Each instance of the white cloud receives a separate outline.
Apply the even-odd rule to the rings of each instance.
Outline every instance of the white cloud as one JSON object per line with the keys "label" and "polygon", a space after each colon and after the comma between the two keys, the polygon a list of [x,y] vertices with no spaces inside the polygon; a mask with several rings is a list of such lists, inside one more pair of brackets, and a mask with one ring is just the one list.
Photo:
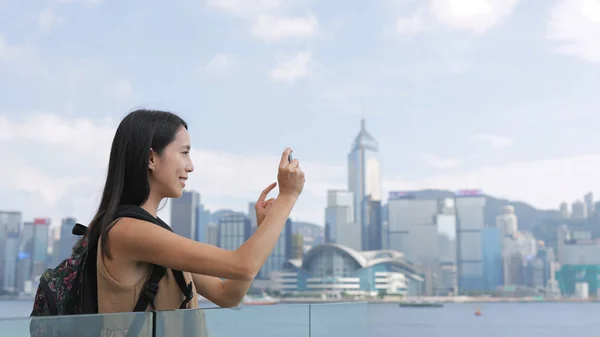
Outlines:
{"label": "white cloud", "polygon": [[110,120],[62,119],[52,114],[42,113],[33,113],[18,119],[0,118],[0,131],[3,135],[0,139],[0,156],[7,158],[0,167],[0,203],[3,209],[23,210],[30,218],[38,216],[50,216],[57,222],[61,216],[89,214],[90,209],[78,209],[74,207],[89,199],[94,201],[99,191],[98,187],[105,170],[108,156],[108,149],[98,144],[110,144],[113,130]]}
{"label": "white cloud", "polygon": [[[0,115],[0,157],[9,159],[0,166],[0,204],[3,209],[22,210],[26,219],[41,216],[50,216],[56,224],[63,216],[74,216],[85,223],[90,220],[97,205],[105,177],[111,143],[118,122],[110,119],[98,120],[61,118],[53,114],[35,113],[22,118],[9,118]],[[231,208],[242,211],[247,210],[248,202],[254,201],[265,187],[275,180],[280,154],[278,149],[271,155],[255,155],[249,156],[218,152],[207,149],[194,149],[191,154],[195,164],[195,171],[190,175],[189,188],[199,191],[208,208],[214,211],[220,208]],[[339,172],[345,172],[345,165],[325,165],[299,159],[308,179],[302,196],[292,214],[292,219],[302,219],[321,223],[327,188],[343,188],[346,179]],[[169,219],[168,205],[160,216]],[[248,178],[247,172],[252,172],[252,178]]]}
{"label": "white cloud", "polygon": [[310,75],[312,70],[312,66],[311,62],[312,58],[312,53],[307,51],[302,51],[294,55],[283,58],[279,60],[275,68],[270,71],[270,77],[273,81],[284,82],[292,82]]}
{"label": "white cloud", "polygon": [[268,42],[277,42],[288,39],[309,38],[316,36],[319,30],[319,24],[318,20],[314,14],[310,12],[303,16],[298,16],[288,15],[293,2],[277,0],[207,0],[207,7],[225,12],[242,19],[252,26],[249,29],[250,34],[259,39]]}
{"label": "white cloud", "polygon": [[444,158],[429,154],[425,154],[422,156],[426,164],[431,167],[437,169],[451,169],[459,167],[461,165],[461,161],[456,158]]}
{"label": "white cloud", "polygon": [[600,28],[600,1],[596,0],[560,0],[551,10],[547,24],[547,37],[551,40],[556,41],[558,45],[556,49],[558,52],[578,56],[585,60],[592,62],[600,63]]}
{"label": "white cloud", "polygon": [[492,147],[497,149],[501,149],[509,147],[513,145],[514,141],[511,139],[504,137],[496,135],[488,134],[480,134],[473,137],[473,140],[477,141],[481,141],[486,143],[490,145]]}
{"label": "white cloud", "polygon": [[58,16],[54,12],[52,8],[48,8],[41,11],[38,18],[38,25],[42,31],[50,31],[54,27],[63,23],[64,19]]}
{"label": "white cloud", "polygon": [[483,35],[492,28],[496,26],[503,20],[510,15],[520,0],[430,0],[421,2],[422,6],[417,9],[416,12],[409,16],[403,16],[397,19],[396,26],[396,30],[398,34],[405,35],[416,34],[435,29],[444,26],[458,30],[467,31],[477,35]]}
{"label": "white cloud", "polygon": [[293,38],[307,38],[316,36],[319,29],[319,24],[317,19],[314,14],[310,13],[303,17],[289,17],[277,16],[266,14],[260,15],[255,22],[252,28],[252,34],[256,37],[263,40],[271,42]]}
{"label": "white cloud", "polygon": [[206,2],[208,7],[223,11],[236,16],[243,17],[253,17],[267,12],[271,12],[280,9],[282,2],[281,0],[207,0]]}
{"label": "white cloud", "polygon": [[218,53],[214,55],[204,67],[204,70],[211,73],[218,73],[223,71],[230,67],[234,59],[233,55],[226,53]]}

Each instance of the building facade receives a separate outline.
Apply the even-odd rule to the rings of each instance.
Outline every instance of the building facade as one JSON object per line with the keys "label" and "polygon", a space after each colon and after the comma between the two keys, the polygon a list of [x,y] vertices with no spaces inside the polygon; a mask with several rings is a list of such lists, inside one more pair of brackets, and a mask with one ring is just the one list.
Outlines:
{"label": "building facade", "polygon": [[374,250],[381,249],[383,239],[380,234],[378,238],[376,233],[381,233],[381,207],[374,207],[375,202],[381,202],[382,195],[381,190],[381,172],[379,150],[378,142],[366,131],[364,118],[361,122],[361,130],[354,140],[348,158],[348,190],[353,193],[354,201],[354,216],[355,222],[359,224],[361,229],[361,250]]}
{"label": "building facade", "polygon": [[330,243],[317,246],[308,251],[302,260],[296,259],[287,261],[281,273],[275,274],[272,280],[273,287],[285,293],[305,292],[358,295],[366,294],[375,295],[379,293],[392,293],[415,296],[423,294],[424,279],[412,265],[405,261],[402,253],[388,250],[368,251],[360,252],[344,246]]}

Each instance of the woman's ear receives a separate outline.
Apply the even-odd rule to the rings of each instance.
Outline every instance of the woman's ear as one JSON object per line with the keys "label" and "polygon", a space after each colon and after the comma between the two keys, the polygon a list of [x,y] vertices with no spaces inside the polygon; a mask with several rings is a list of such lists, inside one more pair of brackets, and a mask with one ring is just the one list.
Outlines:
{"label": "woman's ear", "polygon": [[156,155],[152,148],[150,149],[149,158],[149,170],[151,170],[151,171],[155,168],[156,156]]}

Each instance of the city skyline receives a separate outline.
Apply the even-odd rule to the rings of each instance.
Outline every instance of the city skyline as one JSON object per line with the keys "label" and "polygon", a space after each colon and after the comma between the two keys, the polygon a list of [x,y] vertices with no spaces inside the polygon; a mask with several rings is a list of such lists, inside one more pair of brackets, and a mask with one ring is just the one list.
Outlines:
{"label": "city skyline", "polygon": [[[457,196],[463,191],[475,191],[483,193],[482,195],[498,198],[503,198],[477,188],[463,188],[447,189],[432,187],[427,187],[414,189],[392,190],[383,185],[382,190],[388,193],[382,195],[382,206],[387,205],[389,194],[408,193],[429,189],[436,190],[446,190],[451,192],[455,192]],[[0,209],[0,211],[11,212],[18,212],[22,214],[24,221],[30,221],[36,218],[47,218],[51,219],[51,227],[58,226],[65,218],[76,218],[78,222],[86,223],[88,222],[71,214],[63,214],[58,217],[50,216],[46,214],[35,214],[27,209]],[[586,192],[571,200],[564,199],[555,207],[543,208],[537,207],[523,200],[506,198],[511,202],[524,202],[529,204],[535,208],[540,210],[549,209],[561,211],[563,204],[567,207],[566,211],[570,212],[573,204],[583,202],[585,194],[594,192]],[[233,207],[226,204],[222,207],[218,208],[211,208],[209,204],[203,203],[207,210],[211,212],[226,210],[232,210],[236,212],[241,212],[247,215],[252,215],[247,212],[249,204],[253,203],[255,200],[247,200],[244,207]],[[170,219],[171,215],[172,198],[164,201],[159,209],[158,216],[164,219]],[[325,227],[325,219],[324,215],[319,219],[310,219],[293,216],[296,212],[292,211],[290,218],[296,221],[303,221],[316,224]],[[191,183],[187,184],[193,187],[183,189],[184,192],[199,193],[204,200],[205,196],[199,190],[194,188],[195,179],[190,179]],[[329,191],[343,190],[348,191],[348,185],[343,186],[347,181],[338,185],[331,187],[324,191],[326,196]],[[325,197],[324,204],[321,208],[322,214],[327,207],[327,201]],[[365,122],[364,117],[361,121],[361,128],[364,127]],[[275,196],[277,188],[270,195]],[[94,213],[90,213],[87,217],[91,218]],[[298,203],[302,204],[303,195]],[[98,189],[98,198],[102,190]],[[192,148],[192,154],[197,151]],[[205,198],[211,200],[210,195]],[[77,214],[82,214],[82,212],[77,212]]]}
{"label": "city skyline", "polygon": [[[344,7],[329,3],[214,0],[156,4],[152,10],[110,1],[80,1],[20,4],[1,2],[0,11],[8,19],[0,23],[0,90],[4,93],[0,119],[0,156],[7,158],[0,167],[0,204],[3,210],[23,210],[24,219],[51,217],[56,225],[64,215],[88,222],[95,210],[106,170],[109,147],[117,123],[125,113],[138,107],[166,109],[180,114],[190,123],[196,172],[190,175],[189,187],[200,193],[208,209],[244,210],[275,177],[281,150],[290,145],[308,175],[305,191],[290,217],[322,225],[327,190],[347,188],[347,155],[364,113],[369,131],[380,143],[383,197],[391,190],[478,188],[491,195],[526,202],[538,208],[556,209],[561,202],[576,200],[589,191],[600,194],[600,140],[594,127],[599,121],[600,97],[593,92],[600,82],[600,52],[593,37],[600,34],[600,5],[591,0],[528,2],[521,0],[477,0],[458,6],[455,0],[366,2]],[[96,23],[111,21],[110,28]],[[168,218],[168,205],[161,216]]]}

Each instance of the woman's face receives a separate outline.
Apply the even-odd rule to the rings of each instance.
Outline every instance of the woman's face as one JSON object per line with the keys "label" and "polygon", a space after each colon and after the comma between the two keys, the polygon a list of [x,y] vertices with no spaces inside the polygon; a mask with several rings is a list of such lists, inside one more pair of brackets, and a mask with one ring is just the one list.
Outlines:
{"label": "woman's face", "polygon": [[189,174],[195,169],[189,154],[191,145],[188,130],[182,126],[177,133],[174,139],[163,151],[160,155],[152,150],[150,157],[150,185],[152,193],[161,198],[177,198],[181,196]]}

